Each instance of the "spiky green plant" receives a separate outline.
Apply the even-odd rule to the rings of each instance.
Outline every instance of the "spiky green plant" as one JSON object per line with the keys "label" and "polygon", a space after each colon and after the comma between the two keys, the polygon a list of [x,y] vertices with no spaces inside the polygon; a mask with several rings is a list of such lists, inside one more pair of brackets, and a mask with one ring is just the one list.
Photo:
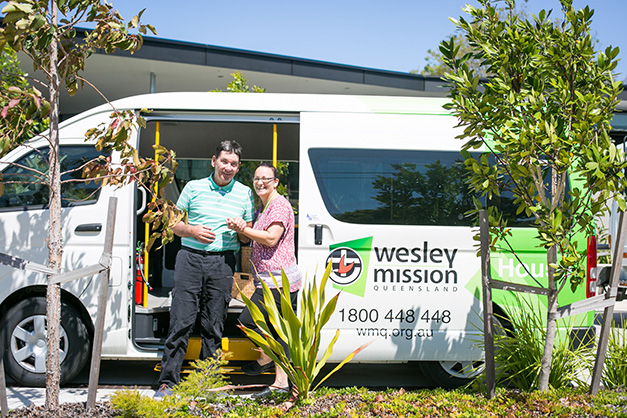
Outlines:
{"label": "spiky green plant", "polygon": [[[329,262],[318,288],[315,276],[312,282],[301,289],[300,304],[298,315],[293,310],[290,299],[290,283],[282,270],[282,287],[279,291],[281,299],[279,312],[270,289],[262,280],[263,292],[263,306],[268,314],[270,324],[267,323],[260,309],[243,294],[243,300],[248,308],[255,323],[262,332],[262,335],[244,326],[239,326],[252,341],[262,349],[288,376],[290,380],[297,388],[299,401],[308,400],[311,391],[316,389],[319,385],[371,343],[364,344],[350,354],[312,388],[314,381],[332,353],[333,347],[339,336],[339,328],[319,361],[317,359],[320,347],[322,329],[329,320],[335,309],[339,295],[337,293],[325,306],[325,287],[331,271],[331,265]],[[272,328],[280,339],[287,343],[291,360],[287,356],[282,346],[273,335]],[[279,283],[272,277],[277,288]]]}
{"label": "spiky green plant", "polygon": [[627,340],[625,337],[625,322],[622,321],[620,327],[613,323],[609,336],[602,378],[602,383],[606,389],[623,389],[627,388]]}
{"label": "spiky green plant", "polygon": [[[502,324],[508,322],[514,331],[495,333],[495,358],[497,383],[507,385],[513,385],[522,390],[527,391],[538,390],[539,386],[540,371],[545,335],[546,331],[544,327],[540,309],[527,299],[523,297],[517,297],[517,306],[506,308],[504,317],[499,319]],[[573,384],[580,385],[588,385],[581,373],[584,370],[589,370],[593,355],[592,347],[584,344],[572,344],[569,337],[572,333],[576,319],[568,318],[559,321],[560,327],[552,355],[551,370],[549,377],[549,386],[554,389],[569,387]]]}

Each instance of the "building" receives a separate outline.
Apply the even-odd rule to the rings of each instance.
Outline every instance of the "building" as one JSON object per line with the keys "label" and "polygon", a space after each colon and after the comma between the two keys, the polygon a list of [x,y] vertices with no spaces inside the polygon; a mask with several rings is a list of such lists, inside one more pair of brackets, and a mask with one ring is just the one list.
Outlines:
{"label": "building", "polygon": [[[413,74],[359,67],[339,64],[202,44],[169,40],[152,37],[144,37],[144,45],[135,55],[120,51],[110,55],[98,52],[89,57],[83,77],[99,89],[100,93],[87,85],[71,99],[64,90],[61,97],[61,114],[63,119],[105,102],[100,92],[110,101],[129,96],[154,92],[226,90],[227,85],[232,79],[230,74],[236,71],[242,72],[251,86],[255,85],[265,88],[267,92],[413,96],[444,96],[446,92],[441,79]],[[43,74],[33,73],[31,64],[26,56],[20,56],[24,70],[43,80]],[[80,29],[77,35],[82,36],[85,31]]]}

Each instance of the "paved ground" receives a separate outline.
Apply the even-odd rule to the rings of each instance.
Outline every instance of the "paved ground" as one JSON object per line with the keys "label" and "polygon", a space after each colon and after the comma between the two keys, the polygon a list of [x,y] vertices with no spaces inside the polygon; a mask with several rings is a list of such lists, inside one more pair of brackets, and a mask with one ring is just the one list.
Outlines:
{"label": "paved ground", "polygon": [[[328,386],[337,387],[351,386],[420,388],[428,386],[427,380],[418,369],[417,363],[405,364],[348,364],[328,379]],[[158,384],[158,373],[153,370],[156,362],[136,361],[103,361],[101,365],[100,386],[97,393],[97,400],[106,400],[117,390],[124,388],[137,388],[143,395],[152,396]],[[14,386],[12,381],[8,381],[7,393],[9,409],[12,409],[33,404],[42,406],[45,402],[45,389]],[[86,402],[89,377],[85,371],[70,383],[71,387],[61,389],[60,396],[60,402]],[[230,382],[235,385],[271,384],[274,376],[269,374],[260,376],[248,376],[241,374],[228,375]],[[246,396],[254,391],[239,391],[237,395]],[[321,376],[332,369],[329,365],[322,370]]]}
{"label": "paved ground", "polygon": [[[8,409],[14,409],[31,405],[44,405],[45,401],[45,388],[8,387],[7,389]],[[78,402],[85,403],[87,400],[87,388],[65,388],[60,390],[60,403],[74,403]],[[97,401],[108,400],[113,393],[121,387],[116,388],[105,388],[97,390]],[[152,396],[154,392],[152,389],[145,389],[137,388],[143,395]]]}

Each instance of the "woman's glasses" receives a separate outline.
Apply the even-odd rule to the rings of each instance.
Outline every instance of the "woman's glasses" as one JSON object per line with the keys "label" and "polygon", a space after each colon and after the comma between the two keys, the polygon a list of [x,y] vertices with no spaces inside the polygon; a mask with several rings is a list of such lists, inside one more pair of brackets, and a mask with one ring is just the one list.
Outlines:
{"label": "woman's glasses", "polygon": [[268,178],[264,177],[254,177],[253,180],[253,182],[257,182],[260,181],[264,183],[267,183],[275,179],[275,177]]}

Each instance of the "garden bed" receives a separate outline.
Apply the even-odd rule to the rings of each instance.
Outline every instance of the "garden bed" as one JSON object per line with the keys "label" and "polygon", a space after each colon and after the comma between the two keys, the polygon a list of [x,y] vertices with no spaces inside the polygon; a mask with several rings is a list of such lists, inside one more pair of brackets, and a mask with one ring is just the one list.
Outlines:
{"label": "garden bed", "polygon": [[[374,391],[362,388],[347,388],[337,389],[323,388],[316,392],[309,403],[294,403],[289,401],[287,395],[280,395],[264,400],[253,400],[242,397],[222,397],[212,403],[199,402],[173,408],[169,404],[156,402],[150,398],[134,396],[131,400],[130,391],[114,397],[114,402],[100,402],[94,411],[86,411],[82,403],[63,404],[58,415],[51,414],[42,407],[17,408],[9,413],[8,418],[49,418],[53,417],[76,418],[142,417],[149,414],[137,414],[134,404],[152,404],[150,416],[157,418],[196,416],[215,417],[396,417],[406,416],[427,417],[525,417],[627,417],[627,391],[602,391],[596,396],[591,396],[579,389],[557,390],[546,393],[530,393],[514,390],[498,390],[496,398],[487,400],[483,394],[469,390],[424,390],[406,391],[402,389],[382,391]],[[113,405],[122,405],[122,409],[115,409]]]}

